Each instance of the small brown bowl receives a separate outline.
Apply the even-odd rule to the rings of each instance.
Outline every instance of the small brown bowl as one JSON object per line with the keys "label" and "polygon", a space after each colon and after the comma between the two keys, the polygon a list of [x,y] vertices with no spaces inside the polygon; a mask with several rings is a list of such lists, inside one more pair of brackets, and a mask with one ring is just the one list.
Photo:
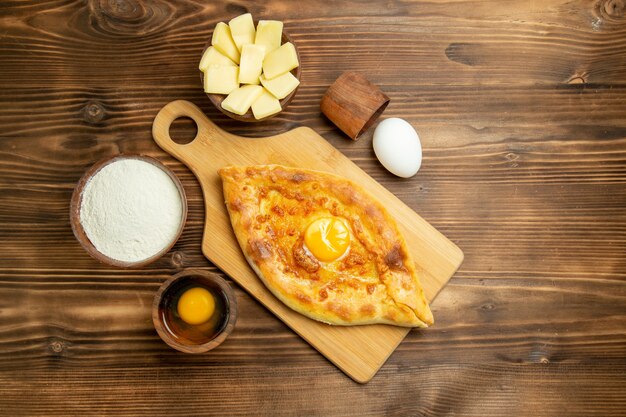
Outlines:
{"label": "small brown bowl", "polygon": [[[279,101],[282,109],[281,112],[279,112],[261,119],[256,119],[250,109],[243,115],[239,115],[228,111],[222,108],[221,103],[226,97],[226,95],[220,94],[212,94],[206,93],[209,98],[216,108],[226,115],[233,119],[244,122],[259,122],[267,120],[283,112],[294,97],[299,87],[299,84],[291,93]],[[299,66],[291,71],[291,72],[299,81],[301,76],[301,61],[298,49],[290,36],[283,30],[282,35],[281,45],[290,41],[294,46],[298,58]],[[209,36],[209,39],[202,52],[201,57],[204,53],[211,45],[212,31]],[[204,89],[204,73],[200,70],[200,76],[202,88]],[[255,27],[258,25],[258,21],[254,21]]]}
{"label": "small brown bowl", "polygon": [[[151,157],[139,155],[127,154],[122,154],[103,159],[97,162],[87,170],[76,186],[73,193],[70,204],[70,221],[73,232],[76,238],[81,245],[87,252],[91,256],[102,263],[122,268],[137,268],[145,266],[155,261],[161,257],[171,249],[179,238],[183,231],[187,215],[187,200],[183,185],[173,172],[159,161]],[[169,246],[165,248],[151,257],[141,261],[135,262],[127,262],[111,258],[98,251],[88,237],[82,226],[80,219],[80,212],[83,190],[90,179],[101,169],[107,165],[122,159],[136,159],[150,163],[163,171],[171,178],[179,192],[181,198],[183,214],[182,221],[175,237]]]}
{"label": "small brown bowl", "polygon": [[[162,284],[154,298],[152,309],[152,318],[154,326],[162,340],[175,349],[185,353],[203,353],[218,347],[233,331],[238,315],[237,301],[232,287],[222,278],[218,275],[200,270],[186,270],[174,276]],[[177,300],[185,290],[198,286],[203,287],[209,290],[216,299],[216,309],[214,314],[207,325],[211,332],[206,332],[206,338],[202,338],[202,329],[195,326],[185,324],[177,316]],[[182,325],[175,323],[177,319]]]}

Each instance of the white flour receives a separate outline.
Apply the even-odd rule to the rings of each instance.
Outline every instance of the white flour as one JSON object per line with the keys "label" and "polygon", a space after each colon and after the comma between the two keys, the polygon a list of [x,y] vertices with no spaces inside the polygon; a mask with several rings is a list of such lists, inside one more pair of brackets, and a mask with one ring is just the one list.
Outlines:
{"label": "white flour", "polygon": [[102,167],[88,182],[83,190],[80,214],[80,221],[88,237],[99,252],[113,259],[129,262],[137,262],[149,258],[168,246],[175,238],[183,216],[181,197],[173,181],[164,171],[149,163],[138,159],[122,159]]}

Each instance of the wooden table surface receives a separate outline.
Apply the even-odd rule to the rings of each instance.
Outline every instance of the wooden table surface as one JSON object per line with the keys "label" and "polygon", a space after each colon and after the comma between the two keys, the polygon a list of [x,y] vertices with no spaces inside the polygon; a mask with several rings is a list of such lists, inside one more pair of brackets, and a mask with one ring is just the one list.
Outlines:
{"label": "wooden table surface", "polygon": [[[626,2],[622,0],[468,1],[277,1],[254,2],[98,0],[1,1],[0,6],[0,352],[0,414],[8,416],[120,416],[265,415],[332,416],[519,415],[548,416],[626,416]],[[241,316],[231,337],[213,353],[194,357],[173,351],[158,338],[149,318],[154,291],[167,277],[189,266],[219,272],[200,254],[203,208],[198,182],[184,166],[160,150],[151,139],[151,122],[161,106],[174,99],[191,100],[224,129],[240,135],[265,136],[305,124],[316,131],[460,246],[466,262],[432,305],[437,322],[431,330],[412,331],[369,385],[356,384],[236,286]],[[96,263],[80,247],[69,228],[68,209],[72,189],[85,170],[97,160],[123,152],[138,152],[159,158],[182,179],[189,198],[189,218],[182,237],[171,252],[155,264],[139,270],[121,270]],[[258,19],[281,19],[299,47],[303,65],[302,86],[289,108],[274,120],[252,126],[228,120],[213,107],[201,89],[197,65],[207,34],[216,23],[250,10]],[[373,157],[371,129],[357,143],[347,139],[319,112],[320,98],[331,82],[345,70],[360,70],[392,98],[384,117],[403,117],[420,132],[425,155],[421,171],[408,181],[391,176]],[[193,137],[193,124],[179,122],[173,136]]]}

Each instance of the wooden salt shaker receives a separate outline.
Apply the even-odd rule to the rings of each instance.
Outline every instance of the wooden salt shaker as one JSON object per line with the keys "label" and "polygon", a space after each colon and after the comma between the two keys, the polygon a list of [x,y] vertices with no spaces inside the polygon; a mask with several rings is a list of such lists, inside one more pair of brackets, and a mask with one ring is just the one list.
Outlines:
{"label": "wooden salt shaker", "polygon": [[389,104],[390,99],[378,87],[371,83],[361,74],[351,71],[347,71],[342,74],[327,90],[321,101],[321,110],[331,121],[353,140],[357,140],[376,120]]}

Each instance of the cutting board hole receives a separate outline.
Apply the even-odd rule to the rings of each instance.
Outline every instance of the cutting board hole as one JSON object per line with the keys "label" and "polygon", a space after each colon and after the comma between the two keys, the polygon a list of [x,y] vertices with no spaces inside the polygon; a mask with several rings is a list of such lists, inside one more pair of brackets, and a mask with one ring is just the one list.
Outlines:
{"label": "cutting board hole", "polygon": [[171,138],[175,143],[183,145],[192,142],[195,138],[197,134],[197,125],[194,120],[188,117],[179,117],[173,121],[170,127],[169,132]]}

